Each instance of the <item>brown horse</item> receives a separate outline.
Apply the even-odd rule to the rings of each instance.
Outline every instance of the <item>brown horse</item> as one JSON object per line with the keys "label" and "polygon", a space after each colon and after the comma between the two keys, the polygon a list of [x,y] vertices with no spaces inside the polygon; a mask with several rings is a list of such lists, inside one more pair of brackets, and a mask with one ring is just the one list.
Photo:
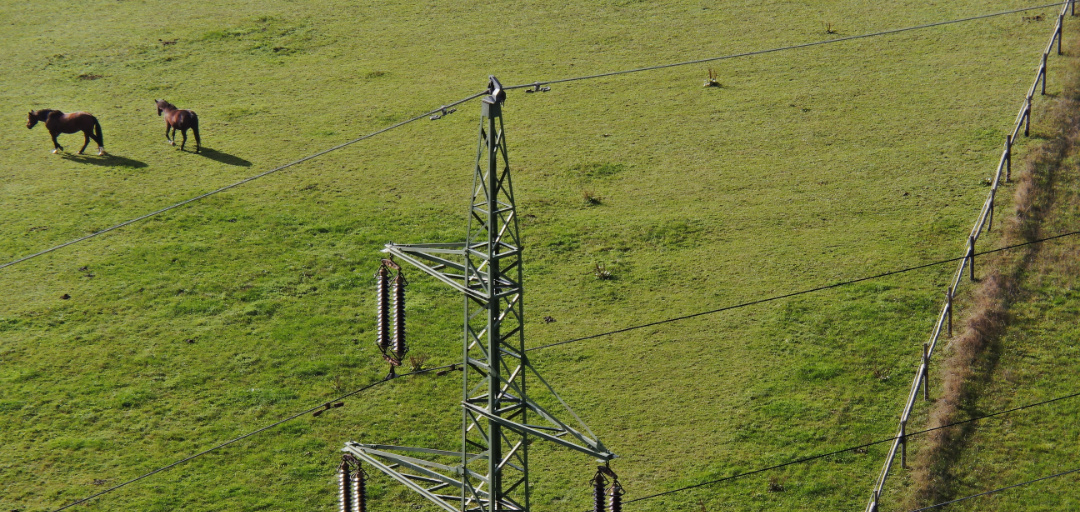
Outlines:
{"label": "brown horse", "polygon": [[[166,141],[175,146],[175,133],[177,129],[181,130],[183,138],[180,149],[183,150],[186,143],[187,137],[186,133],[189,128],[193,130],[193,134],[196,142],[196,148],[195,152],[199,153],[201,145],[198,124],[198,118],[195,112],[191,110],[181,110],[165,100],[155,100],[159,116],[162,114],[166,122]],[[172,130],[172,136],[170,137],[170,130]]]}
{"label": "brown horse", "polygon": [[58,110],[42,109],[43,110],[30,111],[28,115],[27,128],[32,128],[40,121],[44,123],[50,134],[54,145],[54,154],[63,151],[63,147],[57,142],[58,135],[62,133],[74,133],[82,131],[85,139],[84,144],[78,153],[82,154],[92,138],[98,145],[98,155],[105,155],[101,126],[95,117],[85,112],[77,112],[65,114]]}

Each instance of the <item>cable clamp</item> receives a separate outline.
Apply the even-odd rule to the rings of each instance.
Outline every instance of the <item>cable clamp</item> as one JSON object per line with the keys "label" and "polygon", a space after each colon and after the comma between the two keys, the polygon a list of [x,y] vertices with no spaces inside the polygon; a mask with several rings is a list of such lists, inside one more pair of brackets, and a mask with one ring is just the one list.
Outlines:
{"label": "cable clamp", "polygon": [[323,409],[318,410],[313,412],[312,415],[316,417],[322,414],[322,413],[331,409],[341,407],[345,405],[344,402],[340,402],[334,403],[329,402],[322,405]]}
{"label": "cable clamp", "polygon": [[441,112],[431,116],[429,120],[437,120],[442,118],[452,113],[456,112],[457,108],[449,108],[446,106],[444,106],[439,109]]}
{"label": "cable clamp", "polygon": [[543,92],[547,92],[552,89],[548,86],[541,87],[541,83],[537,82],[533,84],[532,83],[533,89],[526,89],[525,91],[526,93]]}

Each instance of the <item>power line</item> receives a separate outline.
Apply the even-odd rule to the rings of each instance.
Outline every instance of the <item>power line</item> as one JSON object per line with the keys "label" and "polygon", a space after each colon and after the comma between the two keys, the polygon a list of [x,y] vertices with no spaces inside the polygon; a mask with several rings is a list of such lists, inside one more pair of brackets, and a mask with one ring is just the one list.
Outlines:
{"label": "power line", "polygon": [[664,64],[576,77],[550,80],[506,87],[504,89],[510,90],[614,76],[676,67],[760,55],[777,52],[842,42],[866,38],[888,35],[910,31],[978,20],[1039,9],[1059,6],[1060,2],[969,17],[877,32],[852,36],[847,36],[829,40],[812,42],[722,56],[705,58],[695,60]]}
{"label": "power line", "polygon": [[[960,261],[961,257],[935,262],[848,281],[754,301],[741,304],[626,328],[532,348],[526,351],[537,350],[565,344],[691,318],[805,294],[951,262]],[[356,390],[263,427],[139,476],[52,511],[58,512],[85,502],[212,452],[320,409],[330,402],[338,402],[392,379],[388,378],[370,384]],[[893,441],[899,437],[896,436],[832,452],[808,457],[699,484],[626,501],[631,503],[739,478],[790,465],[807,462],[853,450]],[[1022,406],[907,434],[908,437],[967,423],[1079,396],[1080,392]],[[1079,230],[981,252],[975,255],[985,255],[1079,234]],[[456,363],[444,366],[414,371],[393,377],[397,378],[457,367]],[[943,506],[949,502],[933,506]]]}
{"label": "power line", "polygon": [[251,432],[247,433],[215,446],[146,473],[84,498],[63,506],[53,511],[58,512],[88,501],[159,473],[232,444],[308,414],[324,408],[331,403],[340,401],[365,391],[371,388],[394,379],[444,369],[456,367],[456,364],[439,367],[419,370],[379,380],[317,406],[308,409]]}
{"label": "power line", "polygon": [[228,190],[305,162],[397,128],[479,97],[488,93],[484,92],[476,94],[389,126],[352,140],[299,159],[262,173],[252,176],[231,184],[123,222],[90,234],[77,238],[56,246],[8,262],[0,265],[0,270],[77,243],[90,239],[109,232],[205,198]]}
{"label": "power line", "polygon": [[[419,370],[379,380],[316,406],[304,410],[276,422],[240,436],[146,473],[52,511],[59,512],[86,502],[184,463],[306,415],[324,408],[331,403],[340,401],[358,394],[378,385],[394,379],[441,370],[458,368],[457,364]],[[625,503],[650,499],[665,495],[735,479],[790,465],[806,462],[895,440],[896,436],[823,454],[803,458],[715,480],[630,500]],[[1080,392],[1075,393],[992,413],[977,417],[907,434],[908,437],[981,420],[1080,396]]]}
{"label": "power line", "polygon": [[[601,333],[562,341],[527,349],[525,351],[532,351],[631,331],[654,326],[732,310],[831,289],[908,272],[963,260],[967,256],[962,256],[906,268],[832,284],[751,301],[710,310],[628,327]],[[1069,236],[1080,234],[1080,231],[1073,231],[1040,239],[975,253],[976,256],[1000,252]]]}
{"label": "power line", "polygon": [[911,511],[912,512],[919,512],[928,510],[969,499],[983,496],[1027,485],[1041,481],[1066,475],[1071,473],[1080,472],[1080,468],[1074,469],[1047,476],[1024,482],[984,492],[945,502],[940,503]]}
{"label": "power line", "polygon": [[[367,139],[435,114],[442,113],[448,108],[462,104],[487,94],[486,90],[444,105],[440,107],[360,137],[220,188],[129,220],[41,251],[1,264],[0,270],[132,224],[247,183]],[[873,37],[977,20],[1056,6],[1055,3],[926,24],[846,37],[741,53],[611,72],[591,75],[534,82],[527,84],[504,87],[505,91],[551,84],[571,82],[668,68],[758,55]]]}
{"label": "power line", "polygon": [[[41,251],[0,265],[2,269],[106,233],[239,186],[397,128],[487,94],[481,92],[371,133],[220,188]],[[506,87],[508,90],[627,74],[757,55],[891,34],[982,19],[1050,7],[1058,4],[1045,5],[872,33],[757,51],[662,65]],[[890,272],[719,309],[651,323],[529,349],[535,350],[690,318],[837,287],[960,260],[961,257]],[[58,512],[85,502],[212,452],[315,411],[330,404],[326,402],[271,424],[142,475],[57,509]],[[881,443],[896,440],[894,437],[859,446],[794,461],[680,489],[631,500],[626,503],[643,500],[757,473]],[[1079,467],[1073,470],[927,507],[913,512],[930,509],[971,498],[981,496],[1080,471]],[[1075,396],[1075,394],[1043,402],[910,434],[915,435],[984,418]],[[339,401],[367,390],[390,379],[386,378],[331,400]],[[1078,233],[1075,232],[980,253],[987,254]],[[403,377],[453,367],[447,366],[415,371],[396,377]]]}
{"label": "power line", "polygon": [[[827,457],[884,443],[895,441],[901,436],[894,436],[889,438],[871,442],[826,453],[802,458],[714,480],[629,500],[623,503],[629,503],[646,500],[714,484],[732,480],[788,466],[812,461]],[[981,416],[915,432],[908,433],[905,437],[910,437],[923,434],[942,429],[982,420],[1026,409],[1080,396],[1080,392],[1071,394],[1006,410],[996,412]],[[940,506],[945,504],[933,505]]]}

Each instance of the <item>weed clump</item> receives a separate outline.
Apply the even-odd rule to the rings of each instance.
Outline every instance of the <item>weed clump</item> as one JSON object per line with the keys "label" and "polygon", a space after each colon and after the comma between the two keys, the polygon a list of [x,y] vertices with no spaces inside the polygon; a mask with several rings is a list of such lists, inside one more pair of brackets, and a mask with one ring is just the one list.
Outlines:
{"label": "weed clump", "polygon": [[591,190],[584,190],[583,193],[583,199],[586,206],[594,206],[601,205],[603,198]]}
{"label": "weed clump", "polygon": [[423,370],[424,364],[428,361],[429,357],[425,354],[417,354],[409,356],[408,361],[410,368],[412,372],[417,372]]}
{"label": "weed clump", "polygon": [[612,273],[606,269],[606,266],[599,263],[595,263],[594,273],[595,277],[599,280],[609,280],[613,279]]}

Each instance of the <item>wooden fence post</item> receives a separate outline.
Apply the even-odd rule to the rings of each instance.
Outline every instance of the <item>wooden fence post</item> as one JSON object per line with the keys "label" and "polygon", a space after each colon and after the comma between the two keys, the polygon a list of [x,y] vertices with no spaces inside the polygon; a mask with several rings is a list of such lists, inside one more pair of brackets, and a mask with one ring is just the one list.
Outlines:
{"label": "wooden fence post", "polygon": [[1045,95],[1046,88],[1047,74],[1047,55],[1045,52],[1042,56],[1042,61],[1040,69],[1041,81],[1041,95]]}
{"label": "wooden fence post", "polygon": [[1031,97],[1027,97],[1026,99],[1024,116],[1025,126],[1024,134],[1026,137],[1029,136],[1030,123],[1030,119],[1032,99]]}
{"label": "wooden fence post", "polygon": [[953,291],[952,287],[948,287],[947,292],[947,305],[948,327],[948,337],[951,338],[953,334],[953,328],[952,330],[953,322]]}
{"label": "wooden fence post", "polygon": [[1006,134],[1005,150],[1006,166],[1006,182],[1009,182],[1011,177],[1011,147],[1012,145],[1011,134]]}
{"label": "wooden fence post", "polygon": [[875,489],[872,494],[872,504],[869,512],[878,512],[878,502],[880,495],[877,489]]}
{"label": "wooden fence post", "polygon": [[996,189],[991,189],[990,193],[988,213],[987,232],[991,232],[993,222],[994,206],[996,191]]}
{"label": "wooden fence post", "polygon": [[1062,36],[1064,15],[1063,13],[1059,15],[1058,22],[1056,32],[1057,41],[1058,45],[1058,56],[1062,55]]}
{"label": "wooden fence post", "polygon": [[924,400],[929,400],[928,385],[928,377],[929,355],[929,343],[923,343],[922,366],[922,374],[923,392]]}
{"label": "wooden fence post", "polygon": [[908,469],[906,462],[906,420],[901,420],[900,425],[900,432],[901,454],[901,465],[902,469]]}
{"label": "wooden fence post", "polygon": [[969,260],[970,272],[970,280],[975,282],[974,258],[975,254],[974,245],[975,241],[974,236],[969,236],[969,242],[967,254],[967,259]]}

